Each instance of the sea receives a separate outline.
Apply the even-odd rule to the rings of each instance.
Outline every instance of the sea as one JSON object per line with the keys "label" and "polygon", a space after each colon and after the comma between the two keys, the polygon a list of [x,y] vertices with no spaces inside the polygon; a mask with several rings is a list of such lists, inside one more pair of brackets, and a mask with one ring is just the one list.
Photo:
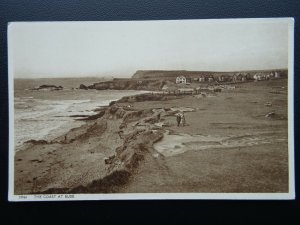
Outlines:
{"label": "sea", "polygon": [[[14,120],[15,148],[16,150],[25,142],[32,139],[37,140],[51,140],[67,132],[71,129],[82,125],[86,122],[77,120],[79,117],[69,117],[76,115],[92,115],[97,113],[95,109],[106,106],[112,101],[117,100],[125,96],[129,96],[147,92],[145,91],[123,90],[84,90],[78,89],[80,84],[90,85],[97,82],[103,81],[103,79],[97,78],[46,78],[42,79],[14,79]],[[63,90],[56,91],[44,90],[30,90],[43,84],[60,86],[64,86]]]}

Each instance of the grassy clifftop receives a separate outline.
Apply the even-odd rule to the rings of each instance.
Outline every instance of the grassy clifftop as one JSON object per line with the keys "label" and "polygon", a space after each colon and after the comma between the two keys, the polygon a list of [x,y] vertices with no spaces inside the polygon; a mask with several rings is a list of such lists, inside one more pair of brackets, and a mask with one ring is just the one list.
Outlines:
{"label": "grassy clifftop", "polygon": [[134,73],[132,77],[132,79],[156,79],[160,78],[169,79],[173,79],[177,77],[178,76],[186,76],[192,78],[202,76],[208,76],[213,75],[211,76],[217,77],[223,75],[234,76],[232,75],[243,73],[248,74],[253,76],[254,74],[258,73],[262,73],[279,72],[283,74],[287,74],[287,70],[283,69],[279,69],[275,70],[261,70],[241,71],[220,72],[210,71],[197,71],[177,70],[139,70]]}

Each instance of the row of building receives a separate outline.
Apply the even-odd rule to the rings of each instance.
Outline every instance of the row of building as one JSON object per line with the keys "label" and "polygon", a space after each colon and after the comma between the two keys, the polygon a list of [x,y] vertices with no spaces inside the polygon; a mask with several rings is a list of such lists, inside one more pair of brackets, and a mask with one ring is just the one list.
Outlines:
{"label": "row of building", "polygon": [[202,75],[198,77],[193,77],[193,78],[186,76],[180,76],[176,77],[176,84],[184,83],[185,84],[196,83],[201,82],[199,83],[210,82],[244,82],[248,80],[255,80],[259,81],[261,80],[276,79],[281,77],[281,75],[279,72],[263,73],[262,72],[253,74],[247,73],[243,73],[231,75],[223,75],[219,76],[207,75]]}

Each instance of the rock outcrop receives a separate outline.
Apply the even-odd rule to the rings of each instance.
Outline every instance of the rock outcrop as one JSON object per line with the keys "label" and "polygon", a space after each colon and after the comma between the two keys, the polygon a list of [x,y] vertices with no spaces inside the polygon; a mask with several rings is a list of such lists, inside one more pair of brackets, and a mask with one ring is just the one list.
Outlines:
{"label": "rock outcrop", "polygon": [[89,88],[85,85],[84,84],[80,84],[79,89],[88,90]]}
{"label": "rock outcrop", "polygon": [[164,86],[165,82],[164,80],[144,80],[124,79],[115,79],[112,81],[108,81],[104,82],[96,83],[91,86],[88,87],[88,88],[100,90],[149,90],[160,90]]}
{"label": "rock outcrop", "polygon": [[50,85],[41,85],[38,87],[36,87],[30,90],[48,90],[50,91],[63,90],[63,87],[62,86]]}

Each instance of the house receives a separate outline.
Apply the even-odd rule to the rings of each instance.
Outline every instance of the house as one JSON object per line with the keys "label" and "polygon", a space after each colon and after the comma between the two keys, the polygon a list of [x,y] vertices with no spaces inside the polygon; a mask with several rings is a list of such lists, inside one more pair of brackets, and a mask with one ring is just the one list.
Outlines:
{"label": "house", "polygon": [[228,82],[232,80],[232,78],[230,76],[226,75],[222,75],[218,77],[218,81],[223,82]]}
{"label": "house", "polygon": [[245,79],[248,80],[252,80],[253,78],[253,77],[250,73],[246,73],[245,75]]}
{"label": "house", "polygon": [[280,78],[281,77],[279,72],[275,72],[274,78]]}
{"label": "house", "polygon": [[238,76],[237,75],[233,75],[232,78],[232,82],[237,82],[238,80]]}
{"label": "house", "polygon": [[243,82],[247,80],[247,75],[242,75],[241,80]]}
{"label": "house", "polygon": [[214,80],[213,74],[212,76],[211,74],[208,78],[208,82],[213,82]]}
{"label": "house", "polygon": [[255,81],[257,81],[261,79],[261,78],[260,74],[255,74],[253,77]]}
{"label": "house", "polygon": [[176,76],[176,84],[184,83],[185,85],[187,82],[187,81],[186,77],[182,76],[178,76],[177,78]]}
{"label": "house", "polygon": [[225,77],[226,76],[222,75],[218,77],[218,81],[222,82],[225,81]]}
{"label": "house", "polygon": [[257,81],[266,80],[266,75],[265,75],[261,73],[256,73],[258,74],[255,74],[253,78]]}
{"label": "house", "polygon": [[202,75],[199,79],[199,82],[205,82],[205,76]]}
{"label": "house", "polygon": [[274,73],[272,72],[268,74],[267,73],[266,78],[267,80],[275,78],[274,77]]}
{"label": "house", "polygon": [[186,77],[186,84],[188,84],[192,83],[192,79],[190,77]]}
{"label": "house", "polygon": [[240,81],[245,81],[246,79],[245,75],[241,74],[240,73],[237,77],[237,80]]}

